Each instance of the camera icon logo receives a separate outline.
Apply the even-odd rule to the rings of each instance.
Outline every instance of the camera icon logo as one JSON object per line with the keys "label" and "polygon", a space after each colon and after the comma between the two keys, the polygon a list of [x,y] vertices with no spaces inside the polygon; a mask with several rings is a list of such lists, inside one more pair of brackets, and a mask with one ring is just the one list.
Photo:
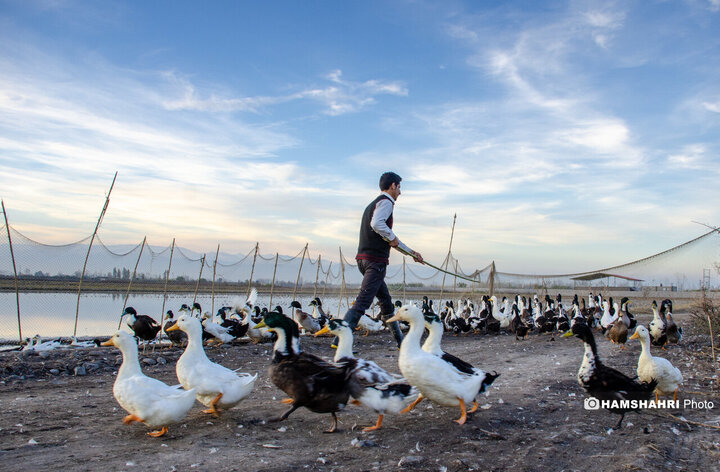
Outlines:
{"label": "camera icon logo", "polygon": [[584,409],[589,410],[596,410],[600,409],[600,402],[597,398],[591,397],[589,397],[584,399]]}

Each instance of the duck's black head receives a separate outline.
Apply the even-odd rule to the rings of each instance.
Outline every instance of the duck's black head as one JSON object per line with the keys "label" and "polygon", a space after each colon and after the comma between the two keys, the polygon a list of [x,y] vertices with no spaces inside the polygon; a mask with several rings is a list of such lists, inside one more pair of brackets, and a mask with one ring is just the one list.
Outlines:
{"label": "duck's black head", "polygon": [[400,300],[396,300],[396,303],[395,301],[394,305],[396,308],[400,308],[402,306],[402,302]]}
{"label": "duck's black head", "polygon": [[297,301],[292,301],[290,305],[290,306],[295,308],[300,309],[302,308],[300,303]]}
{"label": "duck's black head", "polygon": [[[278,334],[278,340],[275,345],[275,352],[282,357],[299,353],[300,349],[299,344],[299,331],[297,323],[281,313],[274,311],[266,314],[258,327],[264,326]],[[284,342],[280,343],[281,338]]]}
{"label": "duck's black head", "polygon": [[430,324],[437,323],[441,323],[439,316],[433,313],[424,313],[423,315],[425,319],[426,322]]}
{"label": "duck's black head", "polygon": [[625,303],[629,301],[629,297],[623,297],[621,300],[620,304],[621,306],[625,304]]}
{"label": "duck's black head", "polygon": [[592,347],[594,352],[596,348],[594,337],[590,328],[586,323],[574,323],[570,332],[569,330],[564,336],[568,336],[573,335],[579,338],[584,342]]}
{"label": "duck's black head", "polygon": [[314,299],[309,302],[309,306],[318,306],[318,304],[316,300],[317,299]]}
{"label": "duck's black head", "polygon": [[332,331],[334,332],[342,328],[346,328],[351,329],[349,324],[345,321],[341,319],[330,319],[328,322],[328,328]]}
{"label": "duck's black head", "polygon": [[172,319],[174,318],[174,314],[172,310],[168,310],[166,313],[166,317],[170,319]]}
{"label": "duck's black head", "polygon": [[188,310],[190,309],[188,305],[186,304],[182,304],[180,310],[184,310],[182,309]]}
{"label": "duck's black head", "polygon": [[284,313],[282,307],[278,305],[273,310],[274,312],[282,314]]}
{"label": "duck's black head", "polygon": [[579,306],[579,299],[577,294],[575,294],[573,300],[573,304],[578,304]]}
{"label": "duck's black head", "polygon": [[194,302],[196,303],[193,303],[193,309],[196,309],[201,311],[202,309],[201,310],[201,306],[198,302]]}
{"label": "duck's black head", "polygon": [[123,315],[131,314],[133,315],[137,315],[137,311],[131,306],[129,306],[124,310]]}

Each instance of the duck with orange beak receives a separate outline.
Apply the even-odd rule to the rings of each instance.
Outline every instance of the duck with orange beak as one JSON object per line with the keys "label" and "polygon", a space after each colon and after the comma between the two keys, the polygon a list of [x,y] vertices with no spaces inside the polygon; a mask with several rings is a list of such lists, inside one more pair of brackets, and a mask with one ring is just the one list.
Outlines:
{"label": "duck with orange beak", "polygon": [[119,331],[106,342],[101,343],[101,346],[114,346],[120,349],[123,356],[123,362],[118,372],[113,388],[113,393],[120,406],[129,413],[123,420],[123,423],[141,422],[148,426],[161,429],[147,433],[152,437],[160,437],[167,433],[169,425],[182,421],[194,404],[196,389],[186,390],[171,387],[160,381],[144,375],[139,364],[137,344],[135,340],[128,332]]}

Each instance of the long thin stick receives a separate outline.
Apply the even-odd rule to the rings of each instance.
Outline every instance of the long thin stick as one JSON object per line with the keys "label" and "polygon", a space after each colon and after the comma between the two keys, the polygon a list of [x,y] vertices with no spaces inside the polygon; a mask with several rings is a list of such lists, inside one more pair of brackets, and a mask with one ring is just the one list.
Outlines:
{"label": "long thin stick", "polygon": [[167,296],[167,289],[170,272],[172,264],[174,250],[175,244],[175,238],[173,238],[171,248],[169,259],[169,263],[165,278],[164,288],[163,295],[163,300],[160,318],[162,320],[165,313],[165,307]]}
{"label": "long thin stick", "polygon": [[319,278],[319,274],[321,266],[321,255],[318,255],[318,260],[317,262],[318,266],[316,270],[316,277],[314,286],[313,299],[316,298],[317,294],[318,282]]}
{"label": "long thin stick", "polygon": [[219,254],[220,244],[218,244],[216,255],[213,267],[213,275],[211,293],[211,309],[210,313],[213,314],[215,313],[214,308],[214,292],[216,277],[216,269],[218,261]]}
{"label": "long thin stick", "polygon": [[96,235],[109,204],[110,195],[113,189],[117,175],[117,171],[116,171],[105,201],[103,208],[96,224],[96,226],[89,244],[88,249],[79,282],[78,287],[78,292],[76,308],[75,324],[74,325],[73,336],[76,337],[79,314],[79,309],[82,286],[83,281],[91,249]]}
{"label": "long thin stick", "polygon": [[[462,279],[473,282],[476,280],[462,275],[448,271],[430,263],[424,260],[422,264],[426,265],[441,272],[443,272],[449,275],[455,276]],[[398,247],[395,247],[395,249],[402,253],[411,257],[414,257],[410,252],[405,251]]]}
{"label": "long thin stick", "polygon": [[[296,295],[299,282],[305,257],[307,253],[309,243],[306,243],[306,245],[303,251],[303,253],[299,269],[294,288],[293,293],[293,300],[295,300]],[[293,320],[295,317],[293,312],[293,314]]]}
{"label": "long thin stick", "polygon": [[206,256],[204,253],[200,260],[201,264],[201,265],[199,274],[195,289],[193,301],[193,305],[195,304],[197,297],[197,293],[199,288],[199,284],[202,277],[202,273],[204,268]]}
{"label": "long thin stick", "polygon": [[253,278],[256,261],[258,254],[259,246],[259,242],[256,242],[255,251],[250,277],[249,277],[247,290],[246,297],[249,297],[251,289],[251,286]]}
{"label": "long thin stick", "polygon": [[[448,252],[445,262],[445,269],[448,267],[451,255],[452,245],[453,240],[454,236],[454,230],[456,222],[456,214],[454,214],[453,222],[452,224],[451,235]],[[440,297],[442,303],[443,294],[444,290],[446,275],[450,273],[446,270],[443,270],[443,274],[444,272],[442,283]]]}
{"label": "long thin stick", "polygon": [[19,341],[22,342],[22,338],[21,319],[20,312],[19,293],[17,272],[12,243],[10,229],[8,222],[6,211],[4,205],[4,201],[0,201],[1,204],[8,236],[10,252],[13,266],[16,300],[17,313],[18,325],[19,337]]}
{"label": "long thin stick", "polygon": [[[147,237],[145,236],[142,243],[140,252],[136,261],[133,273],[130,279],[124,300],[123,307],[123,314],[127,304],[132,285],[137,272],[137,268],[143,252],[146,242]],[[122,322],[122,317],[121,317],[118,324],[118,331]],[[162,338],[162,332],[161,335]]]}
{"label": "long thin stick", "polygon": [[276,275],[277,265],[278,265],[279,253],[276,252],[276,256],[275,261],[273,275],[270,291],[270,295],[269,308],[271,311],[272,304],[273,294]]}

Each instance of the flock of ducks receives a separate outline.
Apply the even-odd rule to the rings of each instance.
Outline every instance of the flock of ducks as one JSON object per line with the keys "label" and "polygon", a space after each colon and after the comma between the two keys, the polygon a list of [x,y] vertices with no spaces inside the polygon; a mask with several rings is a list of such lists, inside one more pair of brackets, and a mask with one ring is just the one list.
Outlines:
{"label": "flock of ducks", "polygon": [[[638,324],[629,310],[630,301],[624,298],[618,303],[590,294],[588,306],[576,296],[569,311],[563,310],[561,296],[529,299],[518,296],[511,302],[504,296],[500,304],[495,296],[483,297],[477,310],[470,300],[446,303],[441,313],[434,313],[432,301],[423,296],[422,306],[397,304],[395,313],[386,323],[397,321],[406,329],[398,357],[400,375],[388,372],[370,360],[353,355],[353,332],[345,321],[329,317],[323,310],[320,299],[311,300],[312,313],[304,313],[299,302],[292,302],[288,317],[278,305],[272,311],[255,306],[255,289],[244,303],[221,308],[216,316],[201,315],[201,306],[183,305],[177,318],[168,310],[163,327],[147,315],[139,315],[131,306],[125,310],[126,324],[103,346],[116,346],[124,357],[113,388],[114,397],[128,413],[123,423],[141,422],[157,430],[147,433],[156,438],[166,433],[169,425],[182,421],[197,400],[207,407],[204,412],[215,416],[237,405],[252,392],[258,374],[238,373],[209,360],[203,344],[230,342],[245,335],[256,341],[272,339],[274,343],[269,372],[270,381],[289,397],[281,401],[290,407],[274,421],[283,421],[301,406],[315,413],[332,415],[328,434],[337,430],[337,414],[350,403],[364,406],[379,415],[374,425],[366,427],[364,431],[380,430],[385,415],[411,412],[423,399],[461,409],[457,424],[465,424],[468,414],[477,411],[479,395],[486,392],[500,374],[487,372],[442,350],[443,333],[512,333],[520,341],[534,332],[578,337],[586,347],[577,377],[580,384],[590,395],[601,400],[648,400],[671,394],[676,401],[683,374],[667,360],[651,354],[650,347],[680,342],[683,330],[672,321],[672,302],[664,299],[659,310],[656,301],[652,306],[654,318],[647,327]],[[136,338],[151,342],[161,330],[175,344],[186,346],[176,365],[176,372],[181,388],[170,386],[144,375],[140,367]],[[635,378],[602,364],[593,332],[601,333],[623,347],[627,339],[638,339],[642,346]],[[331,334],[338,338],[334,359],[327,360],[301,350],[301,332],[316,335]],[[621,415],[615,428],[620,427],[628,408],[616,407],[608,410]],[[370,326],[379,321],[367,315]]]}

